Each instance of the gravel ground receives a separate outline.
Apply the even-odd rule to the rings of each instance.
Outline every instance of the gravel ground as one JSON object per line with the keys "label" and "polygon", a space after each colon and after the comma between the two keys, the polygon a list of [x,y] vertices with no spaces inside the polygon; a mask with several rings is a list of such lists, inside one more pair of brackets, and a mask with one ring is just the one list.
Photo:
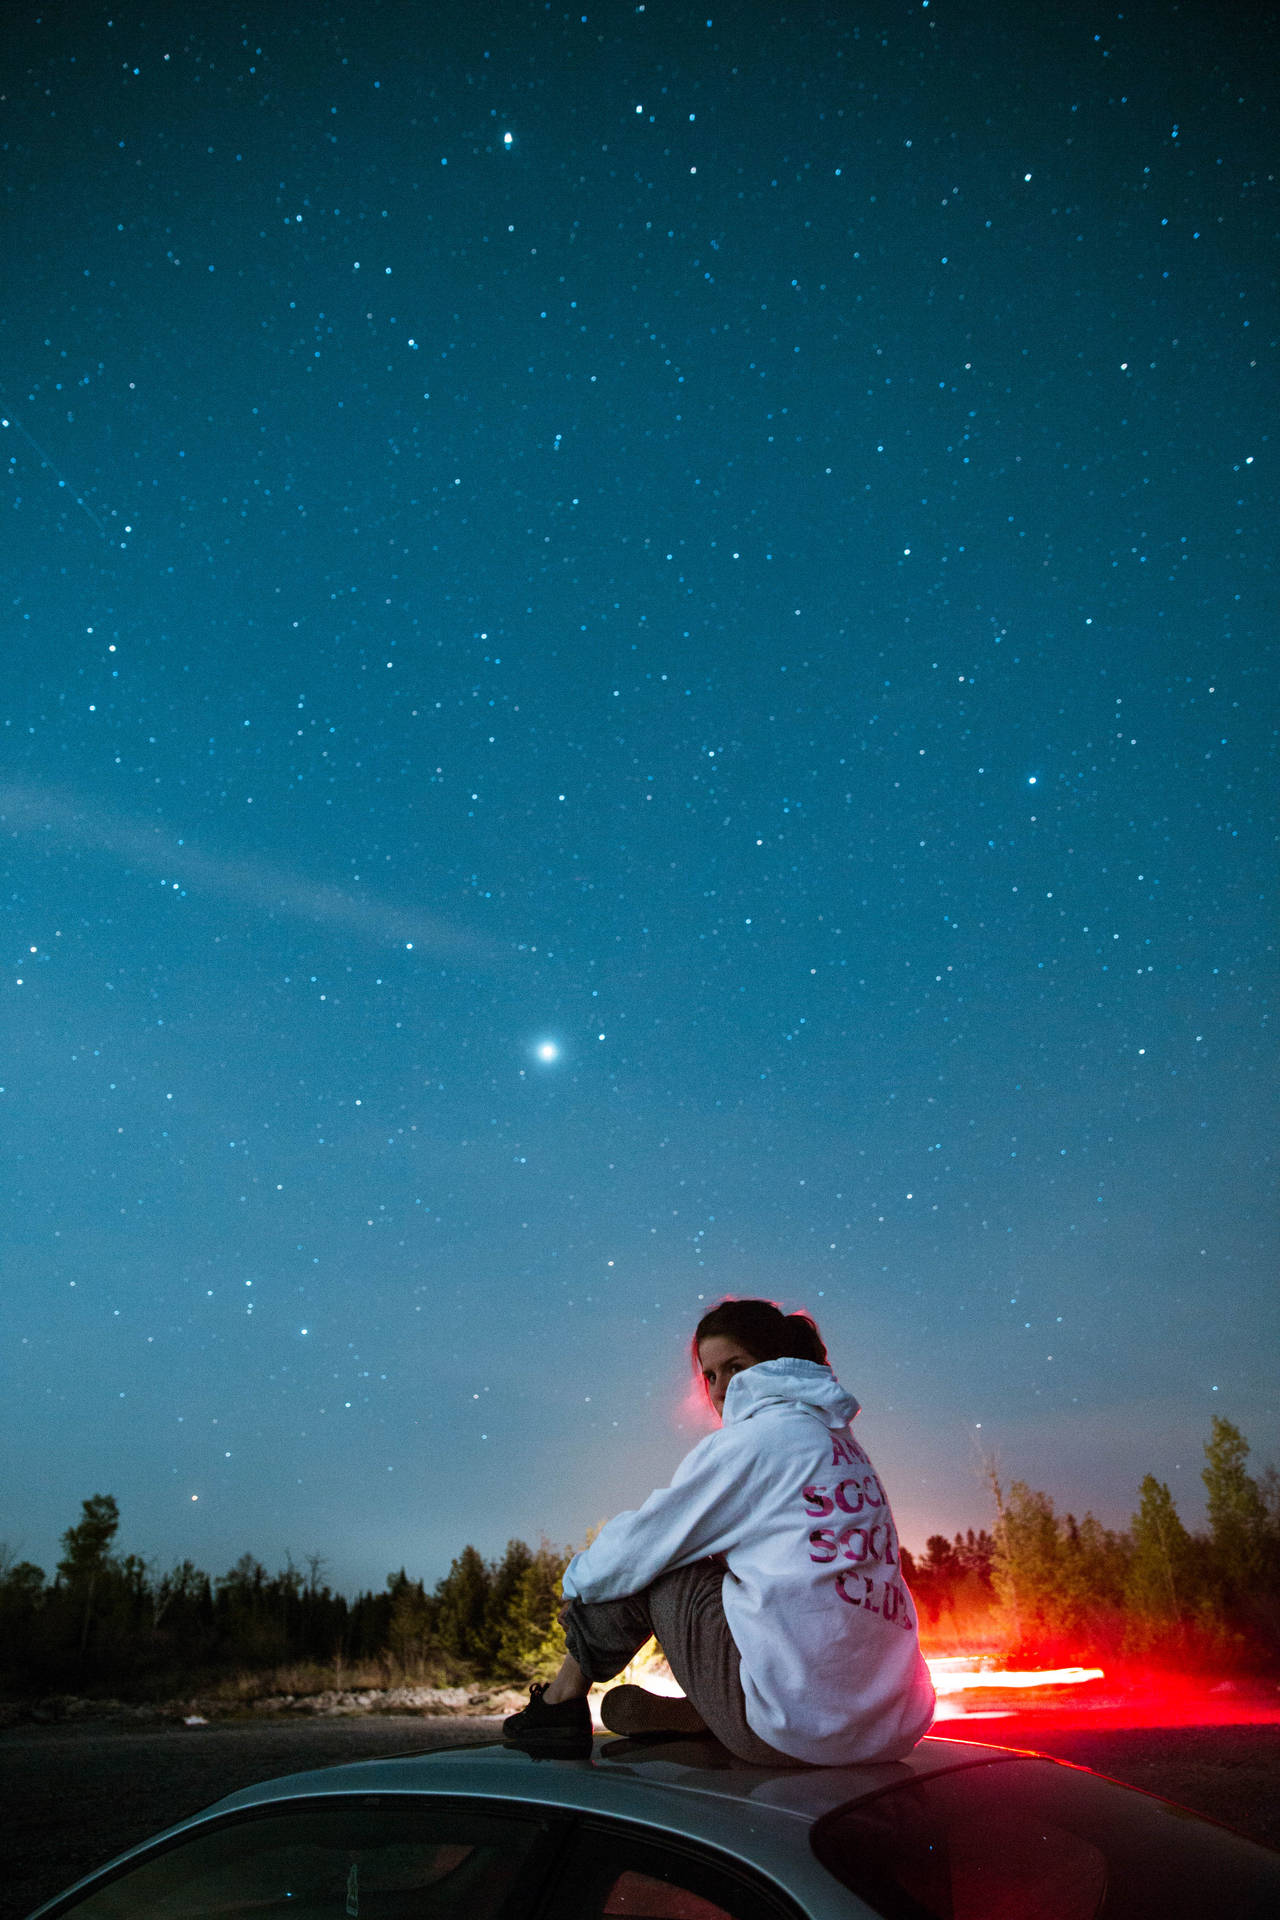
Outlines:
{"label": "gravel ground", "polygon": [[[239,1786],[302,1768],[463,1743],[480,1744],[495,1737],[498,1720],[382,1716],[333,1720],[224,1723],[194,1728],[115,1725],[16,1727],[0,1732],[0,1805],[3,1809],[5,1869],[0,1885],[0,1920],[15,1920],[98,1864]],[[1028,1744],[1175,1799],[1280,1847],[1280,1726],[1054,1732],[1040,1723]],[[1001,1744],[1024,1744],[1007,1724],[990,1736]]]}

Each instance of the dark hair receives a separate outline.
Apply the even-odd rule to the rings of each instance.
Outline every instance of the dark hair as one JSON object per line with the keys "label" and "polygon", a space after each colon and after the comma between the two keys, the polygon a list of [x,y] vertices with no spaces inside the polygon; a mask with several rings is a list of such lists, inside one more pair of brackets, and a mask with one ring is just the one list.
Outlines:
{"label": "dark hair", "polygon": [[734,1340],[758,1362],[782,1358],[798,1358],[824,1365],[828,1363],[827,1351],[814,1321],[806,1312],[784,1314],[776,1304],[762,1299],[730,1299],[723,1301],[706,1313],[698,1323],[692,1342],[694,1369],[699,1370],[699,1347],[705,1339],[720,1337]]}

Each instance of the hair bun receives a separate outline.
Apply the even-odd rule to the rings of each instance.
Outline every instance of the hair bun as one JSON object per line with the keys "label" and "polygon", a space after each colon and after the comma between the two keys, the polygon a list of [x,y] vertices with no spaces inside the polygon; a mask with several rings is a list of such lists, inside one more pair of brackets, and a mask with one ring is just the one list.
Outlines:
{"label": "hair bun", "polygon": [[796,1358],[828,1364],[827,1352],[814,1320],[804,1310],[785,1315],[775,1303],[759,1299],[730,1298],[722,1301],[699,1320],[693,1342],[693,1354],[696,1367],[698,1346],[706,1338],[721,1336],[737,1341],[756,1363],[777,1358]]}

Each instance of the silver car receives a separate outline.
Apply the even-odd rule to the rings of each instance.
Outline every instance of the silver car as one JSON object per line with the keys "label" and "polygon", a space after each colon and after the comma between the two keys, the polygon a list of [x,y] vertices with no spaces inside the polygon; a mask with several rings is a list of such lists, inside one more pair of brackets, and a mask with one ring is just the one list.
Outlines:
{"label": "silver car", "polygon": [[739,1764],[710,1740],[596,1740],[589,1758],[540,1760],[505,1746],[460,1748],[345,1765],[288,1776],[236,1792],[85,1880],[38,1912],[93,1920],[178,1920],[178,1916],[296,1916],[310,1920],[698,1920],[1087,1920],[1091,1917],[1280,1916],[1280,1854],[1164,1801],[1073,1766],[1015,1751],[929,1737],[904,1762],[860,1767],[768,1771]]}

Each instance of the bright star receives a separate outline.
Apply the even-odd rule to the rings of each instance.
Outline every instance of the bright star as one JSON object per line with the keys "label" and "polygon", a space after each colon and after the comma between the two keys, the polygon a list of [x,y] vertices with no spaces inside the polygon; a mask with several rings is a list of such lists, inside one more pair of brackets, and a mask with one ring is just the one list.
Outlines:
{"label": "bright star", "polygon": [[558,1059],[560,1054],[560,1048],[554,1041],[544,1040],[538,1044],[535,1050],[538,1058],[544,1062],[551,1063]]}

